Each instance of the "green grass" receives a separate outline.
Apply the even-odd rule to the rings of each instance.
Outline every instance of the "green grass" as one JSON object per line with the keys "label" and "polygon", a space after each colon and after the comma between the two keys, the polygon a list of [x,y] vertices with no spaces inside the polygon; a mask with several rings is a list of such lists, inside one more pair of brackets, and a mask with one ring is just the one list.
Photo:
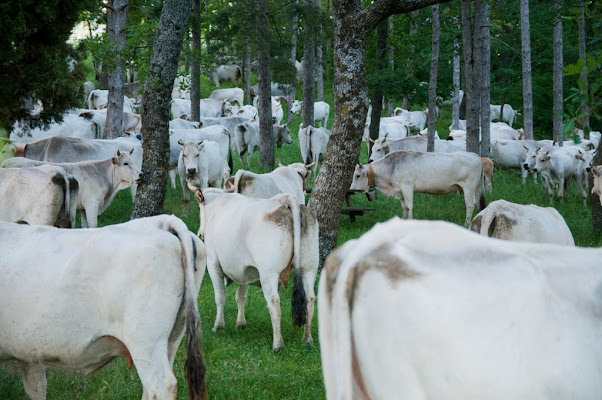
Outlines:
{"label": "green grass", "polygon": [[[318,339],[317,312],[314,316],[312,332],[314,340],[314,346],[302,346],[302,328],[292,328],[290,298],[290,290],[281,289],[282,329],[285,347],[279,354],[271,354],[272,335],[271,322],[261,290],[255,287],[250,288],[246,307],[247,329],[240,331],[235,330],[236,308],[235,295],[236,285],[227,286],[227,299],[225,312],[226,328],[216,333],[211,331],[216,311],[211,281],[207,273],[198,297],[203,330],[202,347],[207,370],[207,385],[210,399],[325,399],[320,360],[320,349]],[[128,370],[124,359],[120,358],[93,375],[86,377],[51,369],[48,373],[48,399],[132,399],[141,397],[142,388],[135,369]],[[348,216],[341,216],[338,244],[360,236],[375,224],[401,215],[400,203],[379,193],[377,202],[368,202],[363,194],[354,195],[353,202],[355,206],[374,207],[378,210],[357,217],[356,223],[351,223]],[[501,198],[518,203],[548,206],[548,198],[541,185],[535,186],[530,178],[523,187],[518,170],[495,170],[492,195],[488,195],[488,202]],[[462,225],[466,212],[461,195],[436,196],[417,193],[414,200],[414,218],[419,219],[440,219]],[[578,246],[601,246],[602,240],[593,235],[589,208],[584,208],[574,186],[566,201],[553,204],[566,220]],[[15,363],[0,364],[0,399],[26,399],[19,371]],[[128,221],[132,207],[131,195],[127,190],[119,193],[110,207],[98,220],[101,226]],[[301,118],[296,115],[291,129],[295,143],[276,150],[276,163],[280,158],[284,164],[300,161],[300,152],[296,136]],[[182,194],[179,182],[175,191],[168,186],[164,213],[182,215]],[[175,361],[174,370],[179,384],[178,399],[187,399],[184,374],[185,353],[182,345]],[[191,231],[197,232],[199,225],[198,208],[193,200],[190,204],[189,216],[184,219]],[[436,125],[439,132],[446,132],[450,123],[449,110],[444,108],[444,115]],[[258,171],[258,153],[253,154],[251,170]],[[361,163],[367,160],[365,145],[362,144]],[[241,167],[238,158],[234,157],[235,171]],[[334,119],[331,114],[329,128]],[[326,100],[332,104],[332,98]]]}

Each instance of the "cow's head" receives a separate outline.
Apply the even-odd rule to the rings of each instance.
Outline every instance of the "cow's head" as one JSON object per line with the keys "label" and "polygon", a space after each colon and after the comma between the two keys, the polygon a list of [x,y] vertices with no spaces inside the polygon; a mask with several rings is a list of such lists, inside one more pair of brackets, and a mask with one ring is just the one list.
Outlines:
{"label": "cow's head", "polygon": [[199,171],[199,161],[200,153],[204,146],[203,141],[199,141],[191,140],[185,143],[181,139],[177,142],[181,150],[180,155],[181,161],[188,180],[195,181],[196,176]]}
{"label": "cow's head", "polygon": [[525,156],[525,159],[523,163],[523,168],[527,171],[535,167],[536,159],[539,148],[529,148],[525,146],[522,147],[527,151],[527,152]]}
{"label": "cow's head", "polygon": [[368,167],[357,164],[354,171],[352,183],[349,190],[358,190],[367,191],[370,189],[368,181],[367,168]]}
{"label": "cow's head", "polygon": [[549,154],[549,151],[545,152],[542,152],[538,153],[535,159],[535,164],[532,171],[536,173],[549,168],[549,162],[551,158]]}
{"label": "cow's head", "polygon": [[291,112],[296,114],[300,114],[302,109],[302,101],[298,100],[294,100],[291,108]]}
{"label": "cow's head", "polygon": [[114,167],[114,171],[113,175],[119,183],[120,190],[128,187],[134,183],[140,183],[143,174],[142,171],[137,168],[132,157],[131,157],[134,151],[134,147],[130,152],[120,152],[118,149],[116,156],[111,159],[111,161]]}
{"label": "cow's head", "polygon": [[385,138],[380,138],[373,142],[373,144],[369,160],[370,163],[379,159],[383,157],[389,153],[389,145]]}

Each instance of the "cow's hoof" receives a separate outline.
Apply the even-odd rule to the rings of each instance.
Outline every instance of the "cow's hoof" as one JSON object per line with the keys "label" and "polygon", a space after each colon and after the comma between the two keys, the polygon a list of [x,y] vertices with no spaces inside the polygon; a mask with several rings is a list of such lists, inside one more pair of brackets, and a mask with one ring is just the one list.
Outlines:
{"label": "cow's hoof", "polygon": [[213,332],[217,332],[219,330],[224,329],[224,325],[223,324],[221,325],[215,325],[212,329]]}
{"label": "cow's hoof", "polygon": [[313,340],[311,336],[308,338],[304,338],[302,343],[305,345],[312,346],[313,344]]}
{"label": "cow's hoof", "polygon": [[276,347],[273,347],[273,353],[276,354],[280,352],[284,346],[282,345],[280,345]]}
{"label": "cow's hoof", "polygon": [[246,329],[246,323],[241,323],[243,324],[237,324],[236,327],[237,330],[242,330]]}

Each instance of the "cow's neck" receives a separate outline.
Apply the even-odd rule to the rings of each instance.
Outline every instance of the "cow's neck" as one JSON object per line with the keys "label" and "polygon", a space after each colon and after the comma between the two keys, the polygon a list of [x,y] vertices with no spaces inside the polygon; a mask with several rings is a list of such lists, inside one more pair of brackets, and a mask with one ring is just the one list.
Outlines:
{"label": "cow's neck", "polygon": [[374,170],[372,164],[368,164],[367,166],[367,170],[368,184],[369,188],[375,188],[376,185],[375,178]]}

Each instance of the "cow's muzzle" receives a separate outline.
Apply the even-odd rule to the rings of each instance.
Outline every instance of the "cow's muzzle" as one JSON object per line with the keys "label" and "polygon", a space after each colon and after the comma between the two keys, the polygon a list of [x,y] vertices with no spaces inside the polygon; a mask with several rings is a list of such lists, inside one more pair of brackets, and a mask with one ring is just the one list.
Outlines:
{"label": "cow's muzzle", "polygon": [[523,166],[526,171],[530,170],[529,169],[529,164],[525,163],[524,162]]}

